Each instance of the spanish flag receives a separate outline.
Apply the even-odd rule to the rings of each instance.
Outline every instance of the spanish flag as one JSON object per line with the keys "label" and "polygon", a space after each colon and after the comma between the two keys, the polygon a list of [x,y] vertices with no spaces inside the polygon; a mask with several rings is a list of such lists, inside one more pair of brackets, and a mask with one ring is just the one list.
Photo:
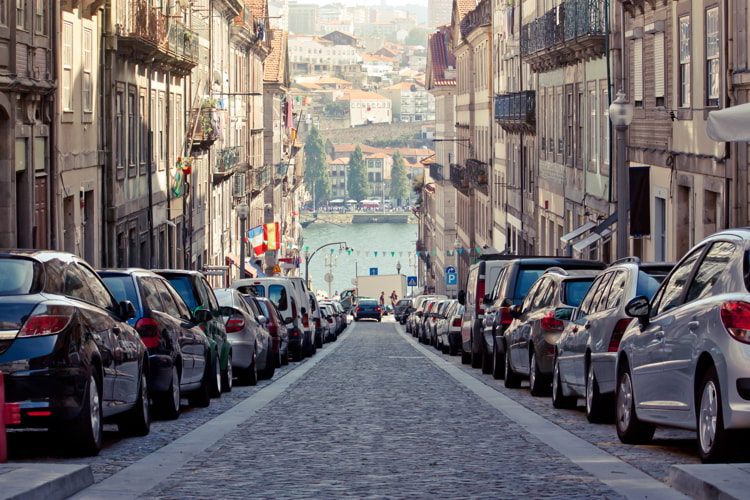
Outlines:
{"label": "spanish flag", "polygon": [[270,251],[277,250],[281,248],[281,237],[279,223],[274,221],[273,223],[264,224],[264,238],[266,242],[266,249]]}

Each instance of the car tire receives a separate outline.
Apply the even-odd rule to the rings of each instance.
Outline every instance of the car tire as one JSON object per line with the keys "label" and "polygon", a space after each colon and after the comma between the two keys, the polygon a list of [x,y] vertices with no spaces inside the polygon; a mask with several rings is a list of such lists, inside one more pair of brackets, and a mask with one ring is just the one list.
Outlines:
{"label": "car tire", "polygon": [[600,394],[598,385],[592,363],[589,362],[587,368],[585,392],[585,411],[588,421],[592,423],[604,423],[611,419],[611,411],[613,407],[609,398]]}
{"label": "car tire", "polygon": [[499,380],[504,379],[505,364],[505,360],[504,356],[501,356],[497,349],[496,340],[493,346],[493,364],[492,375],[494,379]]}
{"label": "car tire", "polygon": [[151,422],[150,403],[146,373],[142,371],[140,376],[140,380],[138,386],[138,395],[134,407],[126,412],[123,416],[118,419],[118,425],[120,432],[130,436],[145,436],[149,434]]}
{"label": "car tire", "polygon": [[577,407],[577,398],[573,396],[565,396],[563,392],[559,364],[557,358],[555,358],[553,371],[552,390],[552,403],[554,408],[559,409],[571,409]]}
{"label": "car tire", "polygon": [[464,351],[461,351],[461,363],[464,365],[469,365],[471,362],[471,353],[468,353]]}
{"label": "car tire", "polygon": [[221,372],[221,392],[226,393],[231,392],[233,384],[233,378],[232,355],[231,350],[228,357],[227,365],[227,369]]}
{"label": "car tire", "polygon": [[521,385],[521,380],[519,375],[515,373],[511,365],[510,360],[510,351],[506,346],[505,357],[504,382],[504,386],[507,388],[519,388]]}
{"label": "car tire", "polygon": [[302,360],[303,356],[302,351],[302,347],[300,346],[299,348],[292,351],[292,361],[299,362]]}
{"label": "car tire", "polygon": [[449,341],[448,350],[448,354],[451,356],[455,356],[458,354],[458,350],[456,346],[455,345],[451,345]]}
{"label": "car tire", "polygon": [[222,380],[222,373],[220,367],[220,361],[218,355],[214,355],[214,356],[210,365],[210,373],[213,375],[210,380],[211,398],[218,398],[221,396]]}
{"label": "car tire", "polygon": [[256,358],[255,354],[253,354],[253,358],[250,365],[246,368],[241,371],[239,379],[242,385],[253,386],[257,385],[258,377]]}
{"label": "car tire", "polygon": [[535,349],[531,354],[529,364],[529,388],[532,395],[536,397],[539,397],[548,395],[549,389],[549,383],[547,383],[545,375],[542,374],[538,364]]}
{"label": "car tire", "polygon": [[650,442],[655,431],[655,427],[639,420],[636,413],[634,393],[631,375],[627,365],[618,374],[616,390],[616,428],[618,436],[621,442],[628,444],[644,444]]}
{"label": "car tire", "polygon": [[477,369],[481,368],[482,366],[482,354],[481,352],[477,353],[473,352],[473,347],[472,345],[471,360],[471,367]]}
{"label": "car tire", "polygon": [[323,346],[323,339],[322,332],[320,336],[316,336],[315,340],[315,344],[316,348],[322,348]]}
{"label": "car tire", "polygon": [[284,366],[288,365],[289,363],[289,355],[288,348],[286,353],[280,353],[280,357],[281,365]]}
{"label": "car tire", "polygon": [[697,410],[696,414],[699,451],[701,459],[704,463],[714,463],[726,460],[732,447],[731,443],[734,437],[734,433],[724,428],[722,405],[721,390],[717,373],[715,367],[711,367],[704,374],[700,386],[700,390],[697,392],[695,406]]}
{"label": "car tire", "polygon": [[267,362],[261,378],[265,380],[270,380],[273,376],[276,368],[272,358],[272,353],[269,346]]}
{"label": "car tire", "polygon": [[482,345],[481,349],[482,353],[482,363],[481,370],[483,374],[492,374],[494,362],[493,358],[493,354],[488,350],[484,344],[484,340],[482,340]]}
{"label": "car tire", "polygon": [[213,373],[211,370],[211,363],[207,358],[203,376],[199,388],[188,396],[188,400],[191,406],[202,408],[209,407],[211,396],[211,380]]}
{"label": "car tire", "polygon": [[89,377],[84,393],[83,404],[78,416],[67,425],[58,431],[67,438],[66,440],[71,446],[66,447],[67,450],[73,450],[74,455],[85,456],[97,456],[102,447],[103,427],[103,418],[101,396],[97,374],[92,372]]}
{"label": "car tire", "polygon": [[169,420],[174,420],[178,418],[180,414],[180,401],[181,397],[179,373],[176,364],[172,370],[172,376],[168,390],[161,394],[160,393],[156,399],[156,409],[162,418]]}
{"label": "car tire", "polygon": [[281,368],[282,364],[282,358],[280,350],[274,358],[274,365],[276,369]]}

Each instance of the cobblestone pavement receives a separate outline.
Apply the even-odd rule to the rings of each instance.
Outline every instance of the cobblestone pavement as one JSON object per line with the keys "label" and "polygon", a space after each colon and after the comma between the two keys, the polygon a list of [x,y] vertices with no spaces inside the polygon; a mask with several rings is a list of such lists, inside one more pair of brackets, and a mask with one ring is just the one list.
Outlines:
{"label": "cobblestone pavement", "polygon": [[204,453],[197,456],[144,496],[152,498],[340,497],[423,497],[428,496],[514,498],[519,497],[618,498],[611,490],[475,396],[416,350],[396,331],[394,323],[359,323],[341,345],[295,384]]}

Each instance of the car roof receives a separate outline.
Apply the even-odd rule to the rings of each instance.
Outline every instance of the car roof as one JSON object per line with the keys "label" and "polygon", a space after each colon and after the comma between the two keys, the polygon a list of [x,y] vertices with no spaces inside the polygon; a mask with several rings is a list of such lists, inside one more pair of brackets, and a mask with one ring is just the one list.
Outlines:
{"label": "car roof", "polygon": [[97,273],[101,275],[122,275],[141,276],[145,276],[160,277],[156,272],[149,270],[141,268],[109,268],[97,270]]}
{"label": "car roof", "polygon": [[0,249],[0,257],[23,257],[32,258],[42,262],[46,262],[52,260],[59,260],[64,262],[85,261],[74,254],[68,252],[64,252],[52,250],[22,249]]}
{"label": "car roof", "polygon": [[202,272],[193,270],[177,269],[156,269],[152,271],[157,274],[164,275],[169,275],[178,276],[182,275],[187,276],[195,276],[206,277]]}

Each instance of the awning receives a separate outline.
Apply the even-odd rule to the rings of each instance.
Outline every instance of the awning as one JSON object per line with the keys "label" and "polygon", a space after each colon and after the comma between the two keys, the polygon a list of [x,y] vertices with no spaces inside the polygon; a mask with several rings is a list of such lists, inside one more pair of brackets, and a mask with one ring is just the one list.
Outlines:
{"label": "awning", "polygon": [[562,236],[560,239],[563,244],[567,245],[573,240],[577,238],[582,235],[596,226],[595,222],[589,221],[588,222],[568,233]]}
{"label": "awning", "polygon": [[332,201],[331,199],[329,203],[334,204],[340,204],[344,203],[344,200],[342,199],[333,199]]}
{"label": "awning", "polygon": [[747,103],[719,110],[712,111],[708,113],[707,127],[706,130],[709,137],[713,140],[719,142],[743,142],[750,141],[750,103]]}
{"label": "awning", "polygon": [[617,220],[617,216],[616,212],[609,216],[597,226],[593,228],[592,232],[587,237],[572,245],[572,249],[578,252],[582,252],[587,249],[592,245],[600,240],[605,239],[612,235],[611,225]]}
{"label": "awning", "polygon": [[346,204],[355,204],[358,202],[355,200],[351,199],[346,201]]}
{"label": "awning", "polygon": [[[240,260],[238,256],[232,253],[227,253],[225,259],[227,265],[233,266],[239,269],[240,267]],[[245,271],[248,276],[253,278],[257,277],[257,273],[256,269],[252,266],[246,262],[245,267]]]}
{"label": "awning", "polygon": [[585,238],[574,244],[572,248],[578,252],[582,252],[602,238],[601,234],[593,232]]}

